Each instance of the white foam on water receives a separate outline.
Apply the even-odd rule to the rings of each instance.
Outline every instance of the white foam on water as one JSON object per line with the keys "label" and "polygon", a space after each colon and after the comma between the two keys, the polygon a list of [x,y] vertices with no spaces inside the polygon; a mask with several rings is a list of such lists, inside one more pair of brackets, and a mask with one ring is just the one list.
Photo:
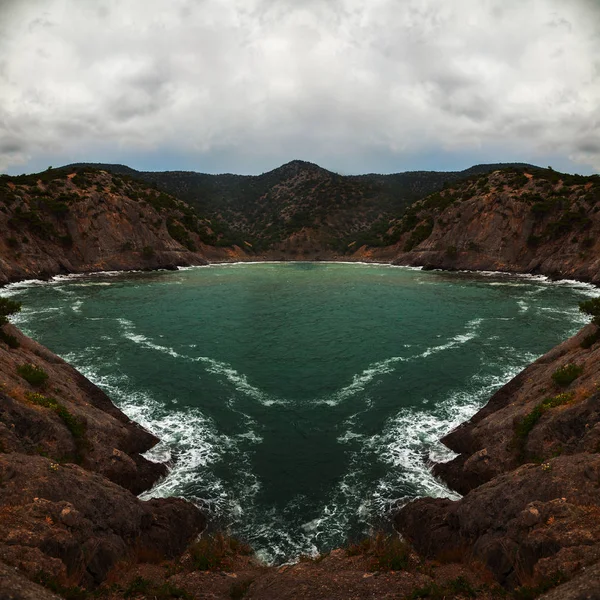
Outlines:
{"label": "white foam on water", "polygon": [[229,364],[206,356],[192,357],[180,353],[170,347],[155,343],[150,338],[135,332],[133,323],[126,319],[120,318],[116,320],[122,325],[122,335],[136,344],[168,355],[174,358],[204,364],[207,372],[224,377],[237,391],[267,407],[278,405],[287,404],[287,400],[271,395],[250,384],[246,375],[240,373]]}
{"label": "white foam on water", "polygon": [[414,356],[405,357],[399,356],[393,357],[371,364],[359,374],[354,375],[352,382],[338,391],[325,398],[315,400],[312,404],[323,404],[331,406],[336,406],[348,399],[363,391],[373,380],[379,376],[391,373],[395,370],[395,366],[400,363],[410,362],[420,358],[425,358],[439,352],[459,346],[477,337],[479,328],[484,319],[477,318],[468,322],[465,328],[466,331],[451,338],[444,344],[427,348],[424,352]]}

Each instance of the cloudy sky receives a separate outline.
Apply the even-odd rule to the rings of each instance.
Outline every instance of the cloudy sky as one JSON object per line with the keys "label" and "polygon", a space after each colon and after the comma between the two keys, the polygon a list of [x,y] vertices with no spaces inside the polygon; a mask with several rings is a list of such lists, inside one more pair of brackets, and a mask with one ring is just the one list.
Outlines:
{"label": "cloudy sky", "polygon": [[484,162],[525,161],[570,172],[589,173],[600,171],[600,0],[0,0],[0,172],[23,173],[77,161],[125,163],[137,169],[261,173],[297,157],[341,173],[392,172],[420,169],[453,170]]}

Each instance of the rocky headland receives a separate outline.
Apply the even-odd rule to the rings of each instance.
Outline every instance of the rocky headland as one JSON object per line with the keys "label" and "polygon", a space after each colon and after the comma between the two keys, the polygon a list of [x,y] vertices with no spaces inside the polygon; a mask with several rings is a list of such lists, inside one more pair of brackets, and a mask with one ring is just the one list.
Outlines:
{"label": "rocky headland", "polygon": [[[332,598],[537,598],[573,600],[600,598],[600,342],[593,323],[539,359],[499,390],[481,411],[442,440],[458,457],[447,463],[431,465],[436,475],[464,496],[458,501],[422,498],[400,508],[394,522],[405,542],[379,538],[294,565],[267,568],[255,562],[241,543],[207,533],[195,541],[208,524],[196,506],[177,498],[143,501],[136,497],[163,476],[167,467],[142,457],[159,440],[131,421],[96,386],[54,354],[6,323],[0,326],[0,599],[58,598]],[[597,178],[582,178],[528,168],[494,171],[449,186],[409,206],[404,213],[373,230],[372,244],[347,243],[344,252],[322,245],[315,256],[304,251],[304,241],[323,241],[318,229],[307,225],[259,252],[250,242],[231,245],[221,225],[165,192],[108,171],[67,169],[30,176],[0,178],[0,283],[60,274],[105,270],[172,268],[215,261],[320,258],[390,262],[434,268],[527,272],[599,283],[600,184]]]}

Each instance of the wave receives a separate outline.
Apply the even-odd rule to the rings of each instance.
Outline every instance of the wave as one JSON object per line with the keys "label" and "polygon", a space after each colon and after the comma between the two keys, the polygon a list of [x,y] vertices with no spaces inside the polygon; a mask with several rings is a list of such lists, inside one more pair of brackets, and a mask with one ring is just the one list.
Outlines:
{"label": "wave", "polygon": [[267,407],[277,405],[288,404],[287,400],[269,394],[252,385],[248,380],[247,376],[238,372],[234,367],[227,363],[203,356],[193,357],[180,353],[170,347],[155,343],[147,337],[135,332],[133,323],[126,319],[120,318],[116,320],[123,326],[122,336],[139,345],[162,353],[177,359],[204,364],[207,372],[224,377],[237,391]]}
{"label": "wave", "polygon": [[382,361],[377,362],[370,365],[360,373],[354,376],[352,382],[338,391],[325,398],[314,400],[313,404],[323,404],[331,406],[335,406],[363,391],[376,377],[391,373],[395,370],[395,365],[416,360],[420,358],[426,358],[436,353],[462,345],[475,338],[478,334],[478,330],[483,320],[482,318],[477,318],[468,322],[466,326],[466,331],[451,338],[445,344],[430,347],[421,353],[413,356],[405,357],[401,356],[391,357]]}

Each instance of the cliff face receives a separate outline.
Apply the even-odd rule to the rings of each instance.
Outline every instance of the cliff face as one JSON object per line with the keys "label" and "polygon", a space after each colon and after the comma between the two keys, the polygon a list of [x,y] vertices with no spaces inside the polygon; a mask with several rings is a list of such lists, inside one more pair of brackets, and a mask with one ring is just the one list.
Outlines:
{"label": "cliff face", "polygon": [[188,205],[169,196],[135,182],[126,181],[102,171],[83,171],[53,170],[39,175],[0,178],[0,284],[15,280],[66,273],[111,270],[171,268],[177,265],[207,264],[207,257],[222,260],[241,252],[234,249],[216,248],[204,242],[213,234],[207,221],[198,217]]}
{"label": "cliff face", "polygon": [[140,456],[159,440],[131,421],[115,407],[104,393],[61,359],[9,325],[4,325],[5,334],[14,336],[12,349],[0,341],[0,570],[12,565],[31,578],[41,573],[76,584],[98,585],[115,564],[141,551],[161,557],[179,555],[205,525],[205,518],[194,506],[180,499],[141,501],[135,495],[150,487],[166,470],[164,465],[152,463]]}
{"label": "cliff face", "polygon": [[139,181],[148,182],[188,203],[212,221],[222,240],[263,256],[299,259],[324,258],[333,254],[348,254],[349,244],[356,249],[386,230],[388,222],[399,215],[415,201],[442,188],[443,184],[511,165],[478,165],[461,172],[418,171],[385,175],[371,174],[352,176],[339,175],[308,162],[296,160],[256,177],[229,174],[215,175],[191,172],[140,172],[121,165],[90,165],[117,174],[125,174]]}
{"label": "cliff face", "polygon": [[[531,582],[550,582],[568,578],[600,560],[600,377],[597,367],[600,356],[600,345],[597,341],[588,347],[595,325],[589,325],[578,334],[541,357],[495,394],[486,406],[471,419],[443,439],[447,446],[460,454],[452,462],[434,465],[434,473],[465,495],[460,501],[423,498],[402,508],[397,518],[398,528],[412,540],[418,550],[429,556],[467,550],[485,563],[502,583],[510,587]],[[561,598],[575,597],[565,593]]]}
{"label": "cliff face", "polygon": [[491,270],[525,273],[539,273],[559,277],[567,277],[600,283],[600,177],[569,176],[546,170],[509,170],[499,171],[460,183],[414,204],[401,219],[391,222],[388,236],[398,239],[395,244],[382,248],[361,247],[354,257],[376,260],[389,260],[396,264],[434,267],[448,269]]}

